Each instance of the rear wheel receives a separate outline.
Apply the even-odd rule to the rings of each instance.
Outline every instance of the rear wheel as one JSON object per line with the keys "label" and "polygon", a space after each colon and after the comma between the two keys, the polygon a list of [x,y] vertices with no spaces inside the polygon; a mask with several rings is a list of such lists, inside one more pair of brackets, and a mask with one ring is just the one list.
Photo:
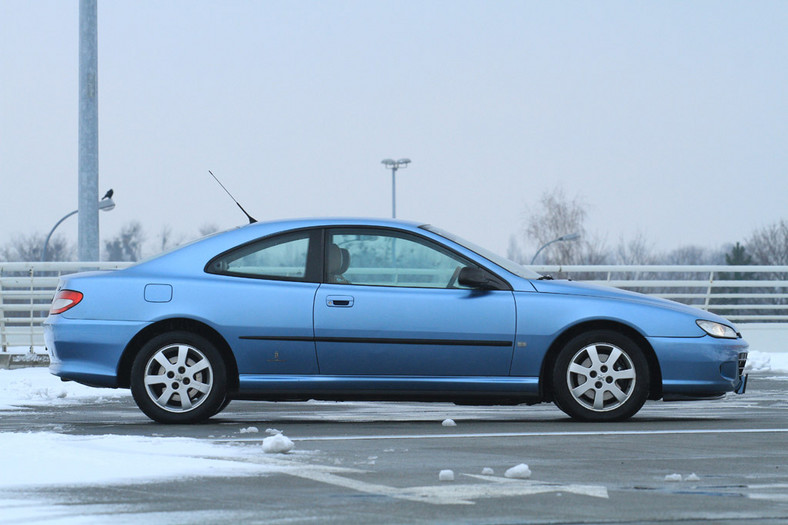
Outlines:
{"label": "rear wheel", "polygon": [[139,408],[150,418],[161,423],[193,423],[206,420],[223,408],[226,396],[226,368],[220,353],[210,341],[194,333],[178,331],[163,334],[153,338],[144,345],[134,360],[131,371],[131,389],[133,397]]}
{"label": "rear wheel", "polygon": [[643,405],[648,397],[649,389],[649,376],[648,363],[639,345],[625,335],[609,330],[596,330],[573,338],[558,354],[553,372],[554,403],[563,411],[574,418],[586,421],[611,421],[627,419],[636,413]]}

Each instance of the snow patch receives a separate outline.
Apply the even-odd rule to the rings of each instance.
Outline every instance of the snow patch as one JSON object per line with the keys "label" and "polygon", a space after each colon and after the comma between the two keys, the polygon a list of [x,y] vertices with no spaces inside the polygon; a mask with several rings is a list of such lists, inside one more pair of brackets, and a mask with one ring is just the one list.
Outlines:
{"label": "snow patch", "polygon": [[439,481],[454,481],[455,477],[453,471],[449,469],[444,469],[439,472]]}
{"label": "snow patch", "polygon": [[93,402],[100,400],[126,398],[130,398],[130,391],[126,389],[95,388],[86,386],[73,382],[63,382],[57,377],[49,373],[47,368],[24,368],[9,370],[0,370],[0,411],[19,410],[26,406],[61,406]]}
{"label": "snow patch", "polygon": [[767,352],[751,351],[748,353],[746,369],[747,372],[767,372],[788,373],[788,352]]}
{"label": "snow patch", "polygon": [[527,464],[522,463],[506,470],[504,475],[506,478],[521,479],[526,479],[531,477],[531,471]]}
{"label": "snow patch", "polygon": [[281,433],[277,433],[263,439],[262,448],[265,453],[282,453],[280,454],[288,453],[293,450],[295,446],[292,440],[291,440]]}
{"label": "snow patch", "polygon": [[14,475],[0,475],[0,490],[32,486],[65,486],[140,483],[191,477],[253,476],[276,471],[282,468],[274,464],[267,465],[246,460],[255,456],[249,448],[215,444],[192,438],[152,437],[108,435],[90,436],[77,436],[48,432],[26,433],[7,433],[0,433],[0,443],[14,454],[4,454],[2,472]]}

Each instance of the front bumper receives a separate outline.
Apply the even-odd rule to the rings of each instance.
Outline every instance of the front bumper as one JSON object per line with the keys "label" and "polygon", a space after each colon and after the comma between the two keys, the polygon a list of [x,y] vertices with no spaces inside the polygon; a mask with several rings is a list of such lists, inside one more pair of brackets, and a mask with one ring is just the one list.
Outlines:
{"label": "front bumper", "polygon": [[698,398],[717,397],[728,392],[744,393],[746,386],[746,377],[743,372],[746,363],[748,344],[742,339],[719,339],[708,336],[694,338],[669,338],[655,337],[649,339],[659,362],[662,376],[662,388],[663,398]]}

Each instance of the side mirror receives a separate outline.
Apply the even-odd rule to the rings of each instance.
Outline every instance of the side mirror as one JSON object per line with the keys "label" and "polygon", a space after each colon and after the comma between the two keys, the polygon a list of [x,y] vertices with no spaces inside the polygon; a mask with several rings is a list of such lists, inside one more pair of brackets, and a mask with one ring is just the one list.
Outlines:
{"label": "side mirror", "polygon": [[461,285],[476,289],[499,289],[499,281],[482,269],[470,267],[463,267],[460,271],[457,282]]}

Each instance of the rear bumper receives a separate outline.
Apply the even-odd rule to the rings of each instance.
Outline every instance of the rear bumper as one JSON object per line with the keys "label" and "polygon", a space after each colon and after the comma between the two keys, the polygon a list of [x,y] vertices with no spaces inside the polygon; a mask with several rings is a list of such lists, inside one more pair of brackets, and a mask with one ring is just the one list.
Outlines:
{"label": "rear bumper", "polygon": [[75,320],[57,316],[51,316],[44,322],[44,337],[50,360],[49,372],[66,380],[70,380],[87,385],[113,388],[118,387],[118,367],[122,355],[128,343],[146,324],[137,322],[130,322],[83,320]]}

